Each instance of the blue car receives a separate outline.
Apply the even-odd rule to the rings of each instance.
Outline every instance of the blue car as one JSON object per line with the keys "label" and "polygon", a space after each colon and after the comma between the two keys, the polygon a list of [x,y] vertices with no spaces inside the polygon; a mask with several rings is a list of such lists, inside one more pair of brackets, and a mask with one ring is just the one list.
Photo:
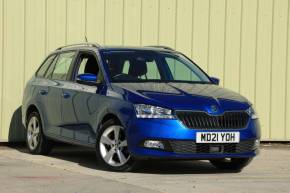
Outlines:
{"label": "blue car", "polygon": [[141,160],[147,159],[184,160],[208,160],[216,167],[223,170],[241,171],[258,153],[259,149],[260,129],[258,118],[250,102],[242,96],[236,93],[218,86],[219,79],[208,76],[203,70],[183,54],[168,47],[157,46],[139,47],[106,47],[91,43],[85,43],[61,47],[49,54],[32,78],[28,82],[25,89],[22,105],[22,121],[26,128],[26,141],[29,152],[33,154],[48,154],[56,141],[90,147],[95,149],[98,161],[110,170],[117,171],[129,171]]}

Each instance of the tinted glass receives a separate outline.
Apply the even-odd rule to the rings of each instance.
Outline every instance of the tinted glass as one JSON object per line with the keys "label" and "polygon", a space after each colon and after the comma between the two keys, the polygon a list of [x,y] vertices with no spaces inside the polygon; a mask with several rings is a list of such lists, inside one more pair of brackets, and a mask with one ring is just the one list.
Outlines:
{"label": "tinted glass", "polygon": [[62,80],[66,80],[69,69],[75,54],[75,52],[66,52],[68,53],[64,53],[60,54],[54,68],[51,79]]}
{"label": "tinted glass", "polygon": [[199,71],[199,69],[197,69],[196,66],[192,66],[192,68],[195,68],[193,72],[190,67],[186,65],[185,65],[179,60],[173,57],[167,56],[169,57],[165,57],[165,60],[168,66],[169,66],[170,72],[172,75],[174,80],[195,81],[201,81],[201,78],[197,75],[199,74],[194,72]]}
{"label": "tinted glass", "polygon": [[[149,79],[160,79],[160,74],[158,70],[158,67],[156,61],[149,61],[145,62],[145,63],[147,70],[148,71],[139,77],[139,78],[144,80]],[[132,71],[129,71],[129,69],[134,67],[134,62],[130,62],[130,60],[126,60],[124,63],[122,71],[122,74],[125,75],[130,76],[130,73],[132,73]]]}
{"label": "tinted glass", "polygon": [[181,82],[204,83],[211,83],[207,75],[201,70],[193,63],[181,54],[176,53],[149,51],[110,51],[108,52],[103,52],[102,55],[103,58],[108,67],[110,76],[112,82],[142,82],[147,81],[152,82]]}
{"label": "tinted glass", "polygon": [[47,70],[50,66],[50,65],[54,59],[55,57],[55,55],[50,55],[52,56],[49,56],[41,66],[39,69],[36,74],[37,77],[44,77],[45,74]]}

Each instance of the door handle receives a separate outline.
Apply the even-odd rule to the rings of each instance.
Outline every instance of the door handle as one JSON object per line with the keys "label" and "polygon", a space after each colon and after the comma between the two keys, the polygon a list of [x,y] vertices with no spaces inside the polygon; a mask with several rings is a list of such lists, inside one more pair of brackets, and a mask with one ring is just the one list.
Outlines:
{"label": "door handle", "polygon": [[65,92],[63,93],[62,94],[63,98],[69,98],[70,96],[70,94]]}
{"label": "door handle", "polygon": [[41,89],[40,91],[39,89],[39,94],[43,95],[47,95],[48,94],[48,90]]}

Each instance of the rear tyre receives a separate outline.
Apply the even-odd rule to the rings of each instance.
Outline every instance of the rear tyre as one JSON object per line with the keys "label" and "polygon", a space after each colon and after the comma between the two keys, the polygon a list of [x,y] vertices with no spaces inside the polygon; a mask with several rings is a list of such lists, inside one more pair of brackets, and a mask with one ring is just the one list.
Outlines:
{"label": "rear tyre", "polygon": [[252,158],[224,158],[222,159],[218,159],[210,160],[210,163],[217,168],[221,170],[242,171],[241,170],[249,164],[252,160]]}
{"label": "rear tyre", "polygon": [[105,167],[109,170],[114,171],[130,171],[135,167],[135,162],[130,154],[128,150],[126,134],[123,126],[117,121],[113,119],[111,119],[103,123],[97,134],[96,147],[96,155],[99,162]]}
{"label": "rear tyre", "polygon": [[26,131],[26,141],[27,147],[30,153],[32,154],[36,154],[45,155],[49,154],[52,148],[52,142],[48,139],[46,137],[43,133],[42,127],[41,120],[39,113],[35,111],[35,112],[30,113],[27,120]]}

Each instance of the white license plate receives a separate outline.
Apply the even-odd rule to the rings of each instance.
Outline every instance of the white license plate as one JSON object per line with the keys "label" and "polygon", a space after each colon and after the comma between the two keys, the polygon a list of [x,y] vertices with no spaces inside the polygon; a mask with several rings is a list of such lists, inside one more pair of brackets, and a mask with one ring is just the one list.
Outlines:
{"label": "white license plate", "polygon": [[196,143],[239,143],[240,141],[240,133],[238,132],[197,132],[196,135]]}

